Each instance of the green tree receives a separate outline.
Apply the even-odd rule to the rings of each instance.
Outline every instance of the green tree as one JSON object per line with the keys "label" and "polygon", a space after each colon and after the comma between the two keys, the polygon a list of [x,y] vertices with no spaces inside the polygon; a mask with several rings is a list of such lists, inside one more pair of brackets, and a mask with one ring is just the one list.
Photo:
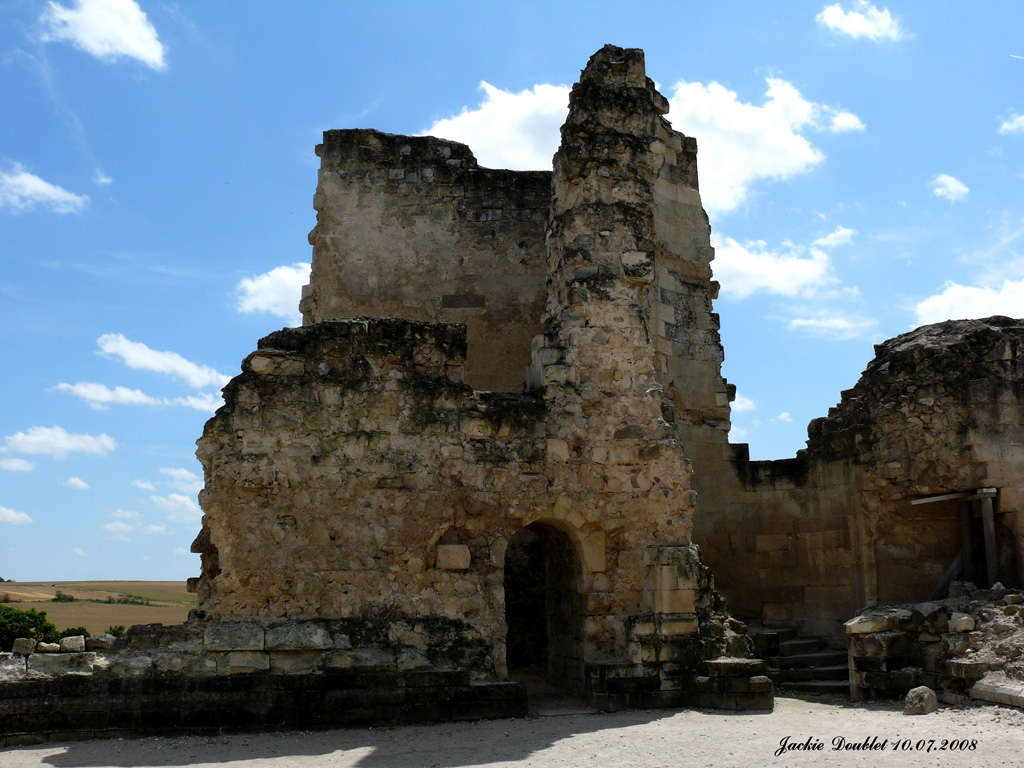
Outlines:
{"label": "green tree", "polygon": [[13,645],[14,640],[20,637],[32,638],[44,642],[55,642],[58,638],[58,633],[54,625],[47,620],[45,611],[31,610],[22,610],[6,606],[0,606],[0,651],[10,651]]}

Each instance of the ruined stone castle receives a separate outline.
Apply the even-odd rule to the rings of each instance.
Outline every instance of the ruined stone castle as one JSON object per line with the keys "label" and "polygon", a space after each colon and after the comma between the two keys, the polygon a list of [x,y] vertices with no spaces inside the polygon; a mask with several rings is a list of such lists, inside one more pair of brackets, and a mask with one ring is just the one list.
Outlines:
{"label": "ruined stone castle", "polygon": [[[792,459],[750,462],[745,445],[728,443],[733,387],[723,379],[709,224],[699,197],[696,141],[671,129],[667,102],[646,76],[642,51],[607,46],[593,56],[574,87],[551,173],[482,169],[465,144],[365,130],[328,130],[320,147],[311,279],[300,304],[305,324],[266,336],[225,389],[225,404],[207,424],[196,451],[205,471],[202,529],[192,548],[202,556],[198,609],[182,628],[134,628],[119,655],[76,660],[75,674],[94,676],[68,707],[98,732],[147,729],[138,707],[110,702],[128,686],[177,726],[369,723],[524,714],[527,690],[518,681],[537,673],[602,709],[662,706],[772,707],[772,688],[741,621],[790,626],[805,634],[839,639],[845,622],[864,606],[942,597],[953,579],[1020,586],[1024,529],[1024,322],[999,317],[926,326],[880,345],[860,380],[825,417],[810,423],[808,447]],[[39,698],[66,690],[54,664],[30,656],[0,661],[0,680],[37,680]],[[60,730],[38,713],[26,719],[27,733]]]}

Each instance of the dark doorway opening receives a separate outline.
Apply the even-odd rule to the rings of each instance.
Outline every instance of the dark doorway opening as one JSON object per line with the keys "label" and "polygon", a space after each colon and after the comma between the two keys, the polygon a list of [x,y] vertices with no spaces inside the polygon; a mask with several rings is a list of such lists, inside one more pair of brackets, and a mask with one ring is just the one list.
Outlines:
{"label": "dark doorway opening", "polygon": [[507,629],[506,642],[506,661],[510,679],[528,683],[532,690],[542,683],[568,693],[582,694],[584,689],[583,666],[583,603],[579,562],[567,534],[548,524],[538,522],[522,528],[510,539],[505,555],[504,578]]}

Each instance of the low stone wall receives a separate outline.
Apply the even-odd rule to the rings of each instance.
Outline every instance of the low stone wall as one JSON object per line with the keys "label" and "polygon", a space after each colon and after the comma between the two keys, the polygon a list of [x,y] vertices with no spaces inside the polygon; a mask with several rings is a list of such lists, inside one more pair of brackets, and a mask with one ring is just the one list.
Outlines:
{"label": "low stone wall", "polygon": [[[484,650],[466,642],[456,621],[441,619],[367,619],[261,624],[247,622],[133,627],[123,641],[108,637],[88,638],[83,645],[97,650],[38,653],[21,641],[14,647],[24,653],[0,653],[0,746],[13,746],[47,739],[96,738],[171,732],[258,728],[270,726],[319,727],[525,716],[527,703],[525,687],[517,683],[475,679],[469,669],[472,659]],[[401,641],[413,635],[419,637],[421,650]]]}
{"label": "low stone wall", "polygon": [[851,698],[855,701],[901,697],[914,687],[925,684],[952,701],[969,694],[971,686],[991,672],[1019,681],[1024,679],[1024,619],[1022,612],[1024,596],[1020,591],[1008,591],[998,584],[991,589],[980,590],[965,582],[954,582],[950,597],[939,601],[868,609],[846,623],[849,653]]}

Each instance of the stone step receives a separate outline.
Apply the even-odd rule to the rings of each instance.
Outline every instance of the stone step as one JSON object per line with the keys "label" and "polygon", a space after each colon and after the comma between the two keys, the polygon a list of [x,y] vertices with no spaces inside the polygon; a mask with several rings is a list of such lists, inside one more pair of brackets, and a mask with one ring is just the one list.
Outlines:
{"label": "stone step", "polygon": [[809,653],[826,649],[827,645],[827,641],[821,638],[797,638],[780,641],[778,656],[790,656]]}
{"label": "stone step", "polygon": [[833,666],[809,668],[793,668],[769,670],[769,676],[777,683],[781,685],[787,685],[792,682],[820,680],[836,680],[849,681],[849,669],[847,664]]}
{"label": "stone step", "polygon": [[844,681],[836,680],[811,680],[786,683],[781,686],[786,689],[799,692],[826,694],[849,695],[849,684],[848,680]]}
{"label": "stone step", "polygon": [[780,669],[832,667],[847,664],[847,652],[835,650],[822,650],[813,652],[776,657],[769,659],[769,666]]}

